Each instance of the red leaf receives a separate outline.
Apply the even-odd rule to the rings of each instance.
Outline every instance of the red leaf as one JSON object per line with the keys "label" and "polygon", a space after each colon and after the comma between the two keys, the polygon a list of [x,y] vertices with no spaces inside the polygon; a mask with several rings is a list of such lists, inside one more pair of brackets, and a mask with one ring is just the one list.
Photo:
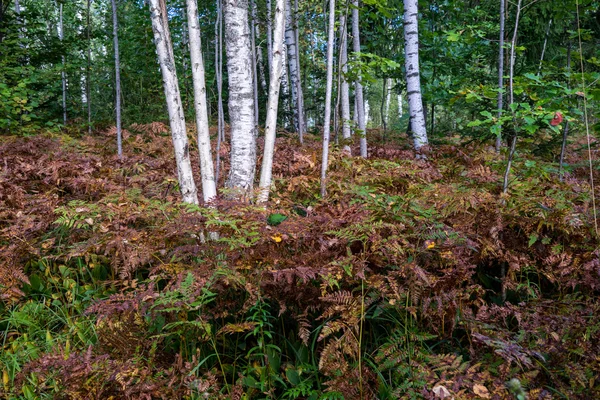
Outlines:
{"label": "red leaf", "polygon": [[561,113],[560,112],[556,112],[553,118],[550,122],[551,127],[552,126],[556,126],[560,124],[563,120],[563,117]]}

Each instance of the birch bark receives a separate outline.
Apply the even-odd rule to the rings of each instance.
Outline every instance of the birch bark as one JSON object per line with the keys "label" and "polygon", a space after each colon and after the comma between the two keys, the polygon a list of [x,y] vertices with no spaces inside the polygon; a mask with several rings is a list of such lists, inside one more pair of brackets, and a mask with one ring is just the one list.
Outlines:
{"label": "birch bark", "polygon": [[323,133],[322,161],[321,176],[321,186],[320,190],[321,198],[326,196],[327,175],[330,133],[331,113],[331,105],[333,78],[333,58],[335,34],[335,0],[330,0],[329,3],[330,8],[329,13],[328,39],[327,48],[327,75],[326,92],[325,109]]}
{"label": "birch bark", "polygon": [[187,21],[189,33],[189,39],[194,95],[194,104],[196,116],[197,135],[202,183],[203,198],[205,203],[215,198],[216,194],[216,187],[211,149],[208,115],[206,97],[205,73],[201,48],[201,35],[198,16],[197,0],[187,0]]}
{"label": "birch bark", "polygon": [[229,108],[231,139],[231,165],[227,186],[238,191],[235,195],[242,197],[250,196],[254,181],[256,162],[256,142],[257,132],[254,117],[254,108],[252,62],[252,52],[248,19],[248,0],[225,0],[223,6],[225,29],[225,38],[229,84]]}
{"label": "birch bark", "polygon": [[92,101],[91,96],[91,64],[92,60],[91,51],[91,0],[87,0],[87,52],[86,80],[86,98],[87,106],[88,128],[88,133],[91,134],[92,133],[91,110],[92,105],[91,104]]}
{"label": "birch bark", "polygon": [[118,24],[116,0],[111,0],[112,8],[113,30],[114,53],[115,63],[115,94],[116,100],[115,104],[116,118],[117,142],[117,151],[119,158],[122,158],[122,142],[121,119],[121,92],[120,69],[119,44],[118,37]]}
{"label": "birch bark", "polygon": [[[497,116],[499,120],[502,116],[503,108],[504,85],[503,81],[504,67],[504,47],[505,25],[505,0],[500,0],[500,25],[499,48],[498,71],[498,86],[497,109]],[[496,152],[499,152],[502,145],[502,130],[501,126],[496,138],[495,148]]]}
{"label": "birch bark", "polygon": [[428,143],[421,91],[419,57],[418,11],[418,0],[404,0],[404,25],[405,47],[405,64],[409,110],[415,150],[419,151],[422,147],[427,145]]}
{"label": "birch bark", "polygon": [[258,102],[258,84],[257,63],[255,31],[255,11],[256,7],[255,0],[251,0],[251,7],[252,11],[251,16],[251,24],[250,28],[251,40],[252,71],[253,84],[254,106],[254,110],[255,124],[257,130],[258,128],[259,115]]}
{"label": "birch bark", "polygon": [[215,73],[218,97],[217,103],[218,111],[218,129],[217,138],[216,157],[215,182],[218,183],[220,175],[220,171],[221,161],[220,156],[221,144],[225,139],[225,131],[224,112],[222,94],[222,72],[223,68],[222,55],[222,9],[221,0],[216,0],[217,12],[217,19],[215,25]]}
{"label": "birch bark", "polygon": [[172,45],[170,37],[165,0],[149,0],[149,4],[154,38],[162,76],[175,154],[179,183],[183,201],[189,203],[198,204],[197,189],[194,180],[191,166],[184,114],[176,72]]}
{"label": "birch bark", "polygon": [[339,44],[341,76],[341,83],[340,87],[341,97],[341,108],[342,130],[342,136],[344,140],[343,152],[351,156],[351,149],[349,142],[351,137],[350,124],[350,112],[349,89],[349,85],[346,79],[348,57],[347,54],[347,28],[346,17],[343,12],[340,16],[340,35]]}
{"label": "birch bark", "polygon": [[[66,125],[67,123],[67,106],[66,102],[67,94],[67,89],[66,74],[65,70],[66,66],[65,56],[63,55],[61,56],[62,64],[61,78],[62,84],[62,97],[63,119],[63,124]],[[59,28],[58,32],[59,36],[59,40],[62,42],[64,39],[63,11],[63,3],[59,3]]]}
{"label": "birch bark", "polygon": [[259,186],[258,203],[262,203],[267,202],[269,197],[272,178],[272,172],[274,149],[275,145],[278,104],[281,77],[283,65],[283,41],[285,25],[284,13],[286,4],[285,0],[276,0],[274,42],[272,47],[273,55],[272,66],[268,102],[267,113],[265,125],[265,141],[260,180]]}
{"label": "birch bark", "polygon": [[300,53],[299,27],[298,22],[298,0],[294,0],[294,17],[293,19],[294,23],[294,27],[296,50],[296,66],[298,73],[297,87],[298,97],[299,131],[299,136],[301,144],[303,144],[303,138],[306,131],[306,117],[305,113],[303,92],[301,76]]}
{"label": "birch bark", "polygon": [[293,25],[292,13],[290,0],[286,0],[285,10],[286,20],[285,37],[287,48],[287,59],[289,70],[291,93],[291,101],[293,116],[293,125],[296,132],[299,132],[299,115],[298,111],[299,107],[298,86],[299,79],[298,78],[298,73],[296,59],[297,55],[294,30]]}
{"label": "birch bark", "polygon": [[[360,133],[360,153],[361,157],[366,158],[367,156],[367,146],[366,129],[367,121],[365,113],[365,104],[363,92],[362,79],[360,74],[355,82],[355,100],[357,104],[358,129]],[[353,0],[352,17],[353,50],[356,56],[359,57],[361,52],[359,20],[359,0]]]}

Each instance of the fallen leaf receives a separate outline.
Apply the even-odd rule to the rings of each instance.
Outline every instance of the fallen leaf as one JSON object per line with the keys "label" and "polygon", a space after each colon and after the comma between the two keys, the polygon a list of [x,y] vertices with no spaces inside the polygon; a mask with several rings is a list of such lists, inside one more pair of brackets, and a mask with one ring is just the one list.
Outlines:
{"label": "fallen leaf", "polygon": [[481,398],[485,399],[489,399],[490,398],[490,394],[488,390],[484,385],[476,384],[473,387],[473,392],[478,396]]}
{"label": "fallen leaf", "polygon": [[283,240],[281,236],[277,235],[273,236],[270,238],[277,243],[283,242],[281,241]]}
{"label": "fallen leaf", "polygon": [[444,399],[451,396],[450,391],[449,393],[448,389],[441,385],[437,385],[439,386],[435,386],[432,390],[436,397],[436,398],[443,399]]}

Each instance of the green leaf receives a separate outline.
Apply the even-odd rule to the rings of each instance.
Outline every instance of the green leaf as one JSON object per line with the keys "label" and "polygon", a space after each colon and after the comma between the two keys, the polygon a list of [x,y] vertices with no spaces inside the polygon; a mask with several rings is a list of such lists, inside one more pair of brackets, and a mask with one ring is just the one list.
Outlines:
{"label": "green leaf", "polygon": [[268,216],[267,221],[268,225],[275,226],[279,225],[280,224],[288,218],[288,217],[282,214],[276,213],[275,213]]}
{"label": "green leaf", "polygon": [[534,233],[529,236],[528,248],[529,247],[530,247],[537,242],[537,241],[539,237],[537,234],[538,233]]}
{"label": "green leaf", "polygon": [[294,368],[291,368],[286,370],[286,377],[291,384],[295,386],[297,386],[300,382],[300,377],[298,373]]}

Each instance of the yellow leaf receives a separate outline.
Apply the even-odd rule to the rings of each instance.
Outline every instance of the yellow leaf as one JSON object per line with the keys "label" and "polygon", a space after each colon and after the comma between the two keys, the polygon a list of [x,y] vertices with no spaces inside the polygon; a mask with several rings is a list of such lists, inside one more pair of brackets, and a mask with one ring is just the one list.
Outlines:
{"label": "yellow leaf", "polygon": [[8,385],[10,380],[8,372],[6,369],[3,369],[2,377],[3,385],[6,391],[8,389]]}
{"label": "yellow leaf", "polygon": [[276,236],[272,236],[271,239],[277,243],[283,242],[282,241],[282,237],[279,235],[274,235]]}

